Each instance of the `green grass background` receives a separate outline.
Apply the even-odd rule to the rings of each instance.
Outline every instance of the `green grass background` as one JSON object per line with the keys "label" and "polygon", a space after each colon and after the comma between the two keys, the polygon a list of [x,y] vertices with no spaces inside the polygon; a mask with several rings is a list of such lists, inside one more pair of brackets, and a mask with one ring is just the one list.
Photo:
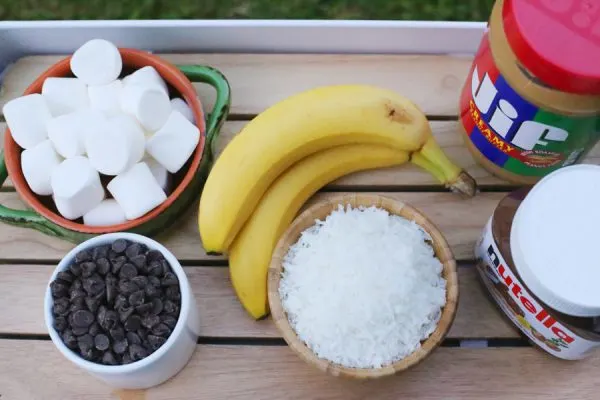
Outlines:
{"label": "green grass background", "polygon": [[228,18],[251,19],[331,19],[420,20],[486,21],[495,0],[169,0],[0,0],[0,20],[53,20],[76,19],[209,19]]}

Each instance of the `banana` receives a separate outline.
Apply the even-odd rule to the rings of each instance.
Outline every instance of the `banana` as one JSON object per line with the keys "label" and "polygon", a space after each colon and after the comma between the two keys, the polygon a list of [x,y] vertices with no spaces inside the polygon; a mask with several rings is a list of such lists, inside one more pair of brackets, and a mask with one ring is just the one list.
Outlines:
{"label": "banana", "polygon": [[474,181],[448,160],[433,138],[426,116],[409,100],[391,91],[367,85],[336,85],[317,88],[294,95],[270,107],[251,121],[225,149],[215,163],[205,185],[200,202],[198,220],[200,233],[205,249],[209,252],[225,252],[274,180],[296,162],[312,154],[336,146],[348,144],[370,144],[387,146],[398,151],[417,152],[433,166],[442,182],[470,195],[474,193]]}
{"label": "banana", "polygon": [[240,301],[246,310],[253,318],[258,319],[268,314],[267,289],[267,273],[273,251],[279,238],[287,228],[302,206],[313,194],[328,183],[342,176],[356,171],[402,164],[409,160],[409,153],[378,145],[352,144],[333,147],[313,154],[299,161],[277,178],[265,193],[244,226],[240,231],[229,248],[229,267],[232,284]]}

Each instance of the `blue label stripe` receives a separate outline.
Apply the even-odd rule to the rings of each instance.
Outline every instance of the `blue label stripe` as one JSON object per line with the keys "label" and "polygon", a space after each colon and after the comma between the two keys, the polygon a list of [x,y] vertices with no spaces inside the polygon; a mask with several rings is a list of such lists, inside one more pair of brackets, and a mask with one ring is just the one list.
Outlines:
{"label": "blue label stripe", "polygon": [[[529,120],[534,120],[539,108],[524,99],[513,89],[510,86],[502,75],[499,75],[495,85],[498,90],[498,95],[494,103],[494,107],[500,99],[504,99],[514,107],[518,111],[518,116],[505,137],[505,141],[510,142],[513,138],[518,129],[523,122]],[[484,117],[485,121],[488,122],[491,118],[491,114]]]}
{"label": "blue label stripe", "polygon": [[509,158],[509,156],[498,149],[497,147],[490,143],[487,139],[481,132],[477,126],[475,126],[470,137],[470,139],[475,146],[491,161],[500,167],[504,166],[504,165]]}

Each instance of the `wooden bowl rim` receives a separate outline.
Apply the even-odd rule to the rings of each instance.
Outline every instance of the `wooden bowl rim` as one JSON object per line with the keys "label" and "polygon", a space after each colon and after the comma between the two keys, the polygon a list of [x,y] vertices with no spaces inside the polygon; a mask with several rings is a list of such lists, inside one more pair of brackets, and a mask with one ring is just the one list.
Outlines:
{"label": "wooden bowl rim", "polygon": [[[191,158],[188,169],[183,176],[178,186],[169,194],[164,202],[139,218],[115,225],[95,227],[90,226],[67,219],[45,206],[39,196],[30,189],[24,178],[20,163],[20,155],[23,150],[14,140],[8,127],[5,132],[4,145],[5,161],[8,173],[16,190],[24,201],[39,214],[57,225],[72,231],[90,234],[98,234],[111,233],[131,230],[154,219],[169,207],[183,193],[193,180],[200,165],[204,149],[206,137],[205,119],[202,105],[190,80],[174,65],[158,56],[141,50],[128,48],[119,48],[123,61],[123,66],[139,69],[145,66],[153,66],[165,81],[178,91],[180,95],[192,109],[200,135],[200,140]],[[67,56],[51,66],[44,72],[24,91],[23,95],[41,93],[43,82],[50,77],[63,77],[71,75],[70,64],[71,56]]]}
{"label": "wooden bowl rim", "polygon": [[[430,353],[440,345],[452,325],[456,314],[459,295],[456,263],[452,252],[445,238],[436,226],[418,210],[404,202],[379,195],[360,194],[340,195],[318,202],[307,209],[296,218],[277,243],[268,271],[268,299],[272,317],[276,326],[287,343],[298,356],[306,362],[331,375],[362,379],[377,378],[391,375],[409,368],[424,360]],[[442,310],[442,314],[435,330],[425,341],[421,342],[421,347],[403,359],[381,368],[349,368],[317,357],[296,334],[290,324],[282,305],[278,290],[283,268],[282,262],[291,245],[296,242],[301,232],[313,225],[316,218],[324,218],[341,204],[345,206],[349,204],[354,207],[363,206],[375,206],[385,209],[389,212],[413,220],[432,236],[435,253],[443,266],[443,275],[446,280],[446,303]]]}

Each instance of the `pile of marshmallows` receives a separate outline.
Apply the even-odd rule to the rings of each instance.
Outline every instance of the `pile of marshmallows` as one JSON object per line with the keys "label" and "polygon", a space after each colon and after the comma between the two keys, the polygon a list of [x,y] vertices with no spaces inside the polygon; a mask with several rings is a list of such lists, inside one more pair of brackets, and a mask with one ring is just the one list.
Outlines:
{"label": "pile of marshmallows", "polygon": [[[181,98],[169,99],[167,85],[153,67],[144,67],[120,80],[122,61],[118,48],[107,40],[94,39],[81,46],[72,56],[70,65],[74,78],[49,78],[44,81],[41,94],[33,94],[14,99],[4,106],[3,111],[14,141],[25,150],[21,153],[21,165],[24,176],[31,190],[39,195],[52,197],[58,211],[63,217],[72,220],[82,217],[84,224],[91,226],[108,226],[139,218],[166,200],[171,182],[170,175],[179,171],[193,153],[199,141],[200,131],[195,125],[192,111]],[[112,197],[108,199],[101,183],[100,174],[112,177],[106,188]]]}

